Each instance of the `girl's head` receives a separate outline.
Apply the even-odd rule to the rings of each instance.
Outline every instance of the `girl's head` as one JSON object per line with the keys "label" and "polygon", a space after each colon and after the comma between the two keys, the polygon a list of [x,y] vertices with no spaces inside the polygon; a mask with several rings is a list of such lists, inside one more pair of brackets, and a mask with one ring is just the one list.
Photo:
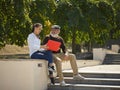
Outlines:
{"label": "girl's head", "polygon": [[39,35],[42,29],[42,24],[40,23],[35,23],[32,28],[32,32],[36,34],[37,35]]}

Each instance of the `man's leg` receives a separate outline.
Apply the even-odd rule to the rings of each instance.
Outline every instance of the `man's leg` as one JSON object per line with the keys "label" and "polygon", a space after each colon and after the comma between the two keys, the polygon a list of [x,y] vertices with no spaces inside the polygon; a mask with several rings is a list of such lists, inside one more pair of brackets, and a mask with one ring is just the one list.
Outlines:
{"label": "man's leg", "polygon": [[70,61],[71,66],[73,70],[73,79],[78,80],[83,80],[85,78],[79,74],[77,65],[76,60],[76,58],[74,54],[69,54],[68,58]]}
{"label": "man's leg", "polygon": [[62,62],[60,58],[59,59],[58,55],[53,55],[53,59],[56,66],[58,77],[59,75],[59,82],[65,81],[64,80],[64,79],[63,76],[64,78],[62,71]]}
{"label": "man's leg", "polygon": [[71,66],[73,71],[73,75],[77,75],[78,73],[78,69],[76,61],[76,58],[74,54],[69,54],[68,58],[70,61]]}
{"label": "man's leg", "polygon": [[[69,53],[68,58],[67,62],[69,60],[72,68],[73,70],[73,75],[77,75],[78,73],[78,69],[76,61],[76,58],[74,54],[70,54]],[[59,55],[60,59],[64,61],[65,61],[64,58],[64,54],[62,53],[60,54]]]}

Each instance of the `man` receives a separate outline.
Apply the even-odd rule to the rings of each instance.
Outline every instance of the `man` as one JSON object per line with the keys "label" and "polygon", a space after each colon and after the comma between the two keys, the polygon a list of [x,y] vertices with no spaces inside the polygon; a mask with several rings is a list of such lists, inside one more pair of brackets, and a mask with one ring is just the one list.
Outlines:
{"label": "man", "polygon": [[[59,77],[59,81],[61,86],[65,86],[66,84],[63,77],[62,68],[62,60],[70,60],[70,63],[73,70],[73,79],[78,80],[82,80],[85,78],[78,73],[78,68],[76,62],[76,58],[74,54],[68,54],[67,50],[66,49],[66,45],[65,47],[64,40],[63,41],[62,37],[59,36],[60,30],[60,26],[58,25],[54,25],[51,27],[51,31],[49,35],[47,35],[43,41],[43,44],[48,44],[46,43],[50,40],[56,41],[61,43],[60,48],[58,51],[52,51],[53,53],[53,58],[54,62],[56,65],[57,72]],[[62,49],[62,53],[61,51]]]}

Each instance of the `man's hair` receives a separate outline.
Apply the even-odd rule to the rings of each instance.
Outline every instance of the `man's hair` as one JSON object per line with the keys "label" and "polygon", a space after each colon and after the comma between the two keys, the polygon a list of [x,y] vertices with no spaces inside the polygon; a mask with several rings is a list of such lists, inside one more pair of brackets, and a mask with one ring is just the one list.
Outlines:
{"label": "man's hair", "polygon": [[59,29],[62,28],[58,25],[53,25],[52,24],[51,29]]}
{"label": "man's hair", "polygon": [[42,27],[42,24],[40,23],[35,23],[32,27],[32,32],[34,32],[35,28],[38,27]]}

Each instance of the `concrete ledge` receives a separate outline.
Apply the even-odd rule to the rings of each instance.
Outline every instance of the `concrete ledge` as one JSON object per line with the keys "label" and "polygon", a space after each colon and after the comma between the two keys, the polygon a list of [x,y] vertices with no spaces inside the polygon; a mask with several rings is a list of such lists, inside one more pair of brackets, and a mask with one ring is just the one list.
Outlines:
{"label": "concrete ledge", "polygon": [[47,70],[47,61],[43,60],[23,59],[1,59],[0,62],[0,90],[47,90],[47,83],[48,79]]}
{"label": "concrete ledge", "polygon": [[112,51],[118,53],[119,49],[120,49],[119,45],[112,45]]}
{"label": "concrete ledge", "polygon": [[106,55],[106,50],[102,48],[94,48],[93,51],[93,60],[102,60],[103,61]]}

